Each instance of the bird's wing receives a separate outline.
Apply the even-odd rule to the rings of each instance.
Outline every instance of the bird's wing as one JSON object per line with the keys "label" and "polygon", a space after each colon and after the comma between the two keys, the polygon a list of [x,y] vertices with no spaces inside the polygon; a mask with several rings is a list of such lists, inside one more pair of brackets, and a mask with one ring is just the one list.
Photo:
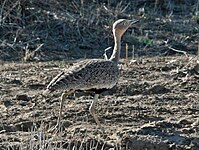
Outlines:
{"label": "bird's wing", "polygon": [[68,70],[59,74],[51,81],[47,87],[47,91],[48,90],[52,91],[61,89],[62,90],[70,90],[68,89],[81,90],[97,89],[106,88],[111,88],[117,83],[119,76],[119,70],[116,64],[111,61],[107,60],[99,59],[94,59],[90,60],[85,60],[80,62],[76,64]]}

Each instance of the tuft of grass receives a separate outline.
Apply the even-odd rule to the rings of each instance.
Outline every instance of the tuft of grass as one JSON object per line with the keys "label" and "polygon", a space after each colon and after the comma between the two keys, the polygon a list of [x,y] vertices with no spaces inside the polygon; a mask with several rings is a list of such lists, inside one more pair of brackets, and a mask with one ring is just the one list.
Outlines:
{"label": "tuft of grass", "polygon": [[192,19],[198,23],[199,25],[199,0],[198,0],[196,4],[194,6],[194,10],[195,12],[193,16],[192,15]]}
{"label": "tuft of grass", "polygon": [[153,40],[151,39],[147,36],[140,36],[138,39],[141,44],[147,47],[149,47],[153,45]]}
{"label": "tuft of grass", "polygon": [[45,123],[41,123],[40,128],[35,125],[32,126],[29,132],[23,133],[22,132],[18,133],[13,133],[13,137],[17,137],[12,139],[11,138],[7,138],[1,141],[0,143],[0,147],[6,150],[25,150],[23,149],[32,150],[60,150],[64,149],[73,150],[86,150],[91,149],[96,150],[101,149],[99,150],[104,150],[112,148],[121,149],[121,143],[117,143],[111,144],[105,140],[103,140],[87,132],[87,128],[84,129],[86,130],[79,130],[79,127],[75,128],[74,133],[67,133],[73,135],[66,138],[66,134],[62,128],[59,133],[57,130],[53,131],[49,131],[48,128],[49,128]]}
{"label": "tuft of grass", "polygon": [[194,16],[192,16],[192,19],[198,23],[199,25],[199,11],[196,11]]}

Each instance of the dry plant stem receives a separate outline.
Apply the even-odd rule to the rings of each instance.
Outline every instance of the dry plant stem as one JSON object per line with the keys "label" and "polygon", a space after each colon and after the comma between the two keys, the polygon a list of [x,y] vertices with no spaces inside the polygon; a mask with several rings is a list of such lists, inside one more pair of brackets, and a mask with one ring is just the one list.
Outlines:
{"label": "dry plant stem", "polygon": [[132,51],[132,60],[136,59],[135,58],[135,46],[133,44]]}
{"label": "dry plant stem", "polygon": [[109,47],[104,50],[104,54],[103,55],[105,60],[108,60],[108,57],[106,52],[112,48],[110,47]]}
{"label": "dry plant stem", "polygon": [[179,53],[183,53],[186,57],[188,57],[187,53],[184,51],[178,50],[171,47],[167,47],[171,50]]}
{"label": "dry plant stem", "polygon": [[78,20],[76,27],[77,25],[77,31],[79,35],[80,38],[81,36],[81,38],[84,42],[84,39],[80,31],[79,22]]}
{"label": "dry plant stem", "polygon": [[[181,68],[181,70],[185,68],[194,60],[196,60],[197,64],[199,60],[199,40],[198,42],[198,55],[195,56],[190,59],[189,60],[189,61],[185,66]],[[183,51],[184,54],[185,52],[185,56],[188,57],[186,53],[186,52]]]}
{"label": "dry plant stem", "polygon": [[127,68],[128,66],[128,44],[126,44],[126,61],[125,62]]}
{"label": "dry plant stem", "polygon": [[36,52],[38,52],[44,44],[43,43],[39,45],[34,51],[30,51],[28,48],[29,44],[28,43],[25,49],[25,55],[23,59],[24,62],[25,60],[25,62],[29,60],[29,59],[33,59],[35,56]]}
{"label": "dry plant stem", "polygon": [[198,61],[199,59],[199,40],[198,42]]}
{"label": "dry plant stem", "polygon": [[195,56],[190,59],[189,60],[187,64],[180,69],[182,70],[188,66],[194,59],[199,59],[197,57],[199,56]]}
{"label": "dry plant stem", "polygon": [[39,45],[34,51],[34,52],[39,51],[44,44],[43,43]]}
{"label": "dry plant stem", "polygon": [[[5,11],[3,12],[3,8],[4,8],[6,1],[5,0],[2,7],[1,15],[5,17],[2,17],[2,20],[5,20],[8,17],[10,16],[13,9],[20,3],[20,0],[17,1],[14,3],[11,8],[10,7],[8,11]],[[3,13],[5,13],[4,15],[2,15]],[[6,12],[6,13],[5,13]],[[3,22],[2,23],[3,23]]]}
{"label": "dry plant stem", "polygon": [[154,10],[157,10],[157,7],[159,0],[155,0],[155,5]]}

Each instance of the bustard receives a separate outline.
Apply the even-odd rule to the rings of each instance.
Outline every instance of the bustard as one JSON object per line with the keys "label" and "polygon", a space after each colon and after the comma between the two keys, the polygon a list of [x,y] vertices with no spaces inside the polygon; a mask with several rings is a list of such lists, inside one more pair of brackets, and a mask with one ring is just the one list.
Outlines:
{"label": "bustard", "polygon": [[101,126],[99,121],[95,113],[95,105],[98,99],[99,94],[104,90],[113,88],[117,83],[119,78],[119,70],[118,63],[120,55],[121,43],[121,37],[130,26],[135,23],[139,21],[137,20],[118,19],[113,25],[112,32],[113,30],[114,40],[114,47],[113,52],[109,60],[101,59],[96,59],[84,60],[77,63],[66,71],[59,74],[51,81],[44,92],[44,93],[48,93],[55,90],[64,90],[64,91],[61,97],[60,107],[57,125],[60,130],[60,124],[62,112],[63,105],[64,101],[67,97],[70,94],[77,90],[90,90],[95,91],[95,95],[89,108],[89,110],[95,121],[99,127]]}

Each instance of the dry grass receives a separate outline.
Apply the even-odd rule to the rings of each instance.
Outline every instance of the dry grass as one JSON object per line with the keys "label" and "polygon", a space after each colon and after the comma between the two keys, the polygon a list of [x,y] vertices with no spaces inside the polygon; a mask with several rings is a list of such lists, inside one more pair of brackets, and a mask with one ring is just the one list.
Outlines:
{"label": "dry grass", "polygon": [[[31,150],[56,150],[54,149],[59,150],[65,149],[70,150],[99,150],[104,150],[108,148],[111,148],[122,149],[122,146],[120,142],[120,144],[115,143],[115,145],[113,145],[102,140],[97,138],[96,136],[89,134],[88,135],[86,130],[84,133],[80,133],[83,131],[76,129],[69,140],[64,138],[64,133],[62,130],[61,132],[55,131],[51,133],[49,133],[47,128],[41,122],[41,126],[38,128],[36,125],[31,128],[31,131],[22,133],[12,133],[16,136],[20,137],[21,141],[16,141],[13,137],[12,141],[11,139],[6,139],[8,140],[1,141],[0,146],[3,149],[8,150],[12,149],[13,150],[17,149],[18,150],[22,150],[26,149]],[[126,146],[123,146],[123,149],[128,149],[128,145],[124,145]],[[106,136],[106,134],[103,135]],[[3,135],[2,138],[4,137]]]}
{"label": "dry grass", "polygon": [[[115,8],[111,8],[110,4],[105,5],[100,2],[94,2],[90,5],[91,4],[82,0],[81,2],[75,1],[68,2],[66,1],[51,0],[50,2],[46,2],[41,0],[31,1],[18,0],[14,2],[10,0],[4,0],[1,4],[1,20],[0,18],[1,27],[0,29],[2,32],[0,39],[1,45],[4,49],[8,49],[14,51],[21,51],[22,57],[25,56],[27,51],[35,51],[39,45],[43,44],[43,48],[40,50],[47,50],[45,51],[55,50],[66,51],[70,49],[79,52],[78,47],[82,48],[82,49],[86,48],[92,50],[92,46],[100,47],[104,41],[110,41],[110,36],[112,32],[107,31],[110,30],[109,26],[104,28],[104,25],[111,25],[114,20],[120,15],[125,17],[124,11],[129,7],[129,3],[123,2],[118,3]],[[97,36],[99,35],[105,35],[102,39]],[[111,33],[106,35],[107,32]],[[75,41],[79,41],[78,43]]]}
{"label": "dry grass", "polygon": [[156,0],[148,1],[144,0],[132,1],[128,0],[122,1],[87,1],[83,0],[79,1],[74,0],[70,1],[52,0],[48,2],[40,0],[29,1],[19,0],[15,1],[7,0],[0,1],[0,33],[0,49],[5,49],[1,53],[8,59],[13,59],[8,56],[10,51],[16,55],[15,59],[19,60],[26,56],[27,52],[34,52],[42,44],[42,48],[37,51],[36,54],[48,51],[56,51],[55,56],[58,50],[66,53],[66,57],[81,58],[83,54],[87,57],[93,57],[102,56],[103,52],[99,52],[98,49],[104,49],[112,44],[111,24],[118,18],[134,18],[140,7],[146,7],[147,14],[151,8],[156,8],[155,11],[158,14],[161,9],[163,12],[170,13],[175,11],[179,11],[182,13],[186,13],[196,6],[197,1],[193,0],[189,1],[185,0],[179,3],[169,0],[163,1]]}

